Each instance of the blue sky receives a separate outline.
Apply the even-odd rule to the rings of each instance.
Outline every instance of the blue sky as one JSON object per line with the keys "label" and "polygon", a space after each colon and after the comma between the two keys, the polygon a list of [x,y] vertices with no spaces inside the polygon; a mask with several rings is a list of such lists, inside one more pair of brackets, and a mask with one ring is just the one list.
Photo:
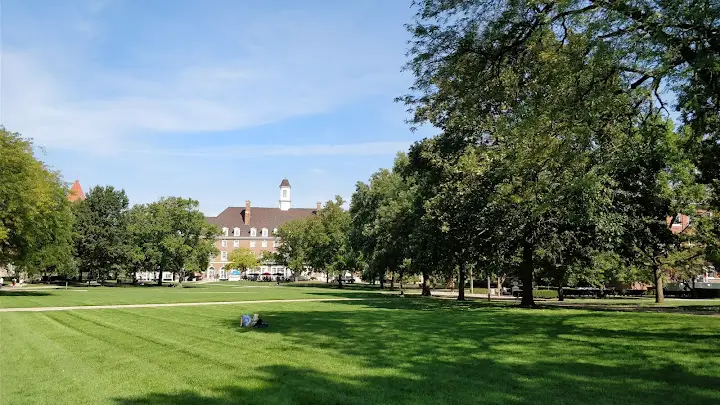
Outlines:
{"label": "blue sky", "polygon": [[61,172],[68,183],[78,178],[86,191],[93,185],[112,185],[126,189],[132,203],[150,202],[162,196],[195,197],[206,214],[215,215],[227,206],[242,205],[247,198],[256,206],[276,206],[280,179],[288,177],[293,187],[293,207],[311,207],[338,194],[349,200],[357,180],[366,180],[377,168],[390,166],[396,151],[405,150],[413,141],[432,134],[432,128],[410,133],[404,106],[393,102],[393,98],[406,92],[413,78],[402,71],[408,35],[402,26],[414,15],[409,0],[328,1],[120,0],[2,0],[0,118],[7,129],[35,139],[40,158]]}

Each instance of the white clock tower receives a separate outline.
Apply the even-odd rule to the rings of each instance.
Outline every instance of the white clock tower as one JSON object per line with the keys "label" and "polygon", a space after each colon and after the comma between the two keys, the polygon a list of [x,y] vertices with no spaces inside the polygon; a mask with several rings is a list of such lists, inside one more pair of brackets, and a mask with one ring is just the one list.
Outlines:
{"label": "white clock tower", "polygon": [[283,179],[280,185],[280,193],[279,206],[280,210],[285,211],[289,210],[291,206],[291,187],[289,182],[287,179]]}

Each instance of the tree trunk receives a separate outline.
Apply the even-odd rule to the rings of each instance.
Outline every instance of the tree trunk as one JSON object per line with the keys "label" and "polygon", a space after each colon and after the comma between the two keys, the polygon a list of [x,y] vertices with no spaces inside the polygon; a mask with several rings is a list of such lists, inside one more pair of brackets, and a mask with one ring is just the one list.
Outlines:
{"label": "tree trunk", "polygon": [[391,271],[390,290],[394,290],[395,274],[396,273],[392,272]]}
{"label": "tree trunk", "polygon": [[342,280],[342,276],[338,275],[338,286],[341,290],[343,287]]}
{"label": "tree trunk", "polygon": [[158,272],[158,276],[157,285],[160,286],[162,285],[163,273],[162,269],[159,269]]}
{"label": "tree trunk", "polygon": [[425,271],[422,274],[423,278],[422,285],[422,289],[421,296],[431,296],[431,293],[430,288],[428,283],[429,277],[429,272]]}
{"label": "tree trunk", "polygon": [[471,267],[468,272],[469,280],[470,294],[474,294],[474,288],[473,271]]}
{"label": "tree trunk", "polygon": [[487,296],[489,302],[491,299],[491,277],[489,273],[488,272],[487,281]]}
{"label": "tree trunk", "polygon": [[384,289],[385,279],[384,274],[382,274],[379,279],[380,287],[381,290]]}
{"label": "tree trunk", "polygon": [[522,260],[520,267],[521,279],[523,283],[521,306],[524,307],[534,307],[533,288],[533,271],[534,273],[533,264],[533,244],[526,241],[523,245]]}
{"label": "tree trunk", "polygon": [[558,287],[558,301],[564,301],[564,292],[563,287],[564,286],[560,285]]}
{"label": "tree trunk", "polygon": [[458,296],[457,300],[460,301],[464,301],[465,299],[465,270],[464,265],[460,265],[459,268],[459,281]]}
{"label": "tree trunk", "polygon": [[501,278],[499,275],[497,278],[497,289],[498,289],[497,294],[499,297],[502,293],[502,285],[504,281],[504,277]]}
{"label": "tree trunk", "polygon": [[83,274],[82,268],[79,268],[78,271],[79,272],[78,275],[78,282],[82,282],[82,272]]}
{"label": "tree trunk", "polygon": [[324,272],[326,273],[326,283],[329,283],[329,273],[328,271]]}
{"label": "tree trunk", "polygon": [[655,302],[659,304],[663,303],[664,299],[663,283],[661,271],[659,265],[653,265],[653,272],[655,284]]}

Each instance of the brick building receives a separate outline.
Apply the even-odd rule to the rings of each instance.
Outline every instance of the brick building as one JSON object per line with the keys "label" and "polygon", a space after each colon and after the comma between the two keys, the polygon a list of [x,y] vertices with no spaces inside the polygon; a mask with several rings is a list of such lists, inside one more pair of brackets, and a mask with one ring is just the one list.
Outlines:
{"label": "brick building", "polygon": [[211,259],[204,276],[208,279],[227,280],[239,280],[242,276],[275,277],[280,274],[284,277],[290,277],[291,273],[286,267],[270,263],[264,264],[243,274],[236,269],[227,268],[229,253],[238,248],[245,248],[255,253],[257,257],[261,256],[263,251],[275,252],[280,243],[277,234],[277,229],[286,222],[315,215],[321,207],[320,201],[315,208],[293,208],[291,202],[291,187],[288,179],[283,179],[279,187],[279,198],[277,207],[252,207],[250,199],[246,201],[244,207],[228,207],[215,217],[206,217],[207,221],[218,226],[221,230],[221,234],[216,239],[216,246],[221,253]]}

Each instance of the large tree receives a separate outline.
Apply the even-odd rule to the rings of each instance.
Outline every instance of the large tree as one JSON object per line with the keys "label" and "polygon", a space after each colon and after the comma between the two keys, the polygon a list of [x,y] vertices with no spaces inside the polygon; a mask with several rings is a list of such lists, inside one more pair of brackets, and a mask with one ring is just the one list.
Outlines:
{"label": "large tree", "polygon": [[293,280],[297,280],[297,277],[301,275],[309,264],[309,259],[308,255],[309,249],[309,238],[308,229],[310,218],[303,218],[289,221],[281,225],[278,229],[277,236],[280,240],[280,244],[277,248],[275,258],[277,262],[289,268],[292,273]]}
{"label": "large tree", "polygon": [[401,278],[417,268],[404,263],[411,258],[409,241],[411,233],[419,231],[414,227],[413,206],[413,184],[411,180],[401,176],[399,168],[407,165],[407,156],[401,153],[396,157],[394,170],[382,169],[372,175],[368,184],[358,182],[350,204],[351,223],[349,233],[350,247],[361,254],[371,278],[380,277],[382,287],[385,275],[388,271],[393,274],[397,273]]}
{"label": "large tree", "polygon": [[86,200],[77,201],[72,205],[76,220],[74,230],[74,236],[81,280],[83,271],[87,271],[89,279],[99,279],[103,281],[109,278],[112,273],[117,277],[120,273],[126,271],[131,262],[131,238],[128,231],[128,198],[124,190],[118,190],[111,186],[95,186],[88,192]]}
{"label": "large tree", "polygon": [[342,289],[342,276],[348,269],[348,263],[353,262],[352,257],[353,253],[349,244],[348,235],[350,224],[350,214],[342,208],[345,202],[339,195],[333,200],[329,200],[317,214],[316,219],[310,219],[307,231],[309,239],[309,251],[308,258],[313,268],[325,271],[328,281],[331,274],[337,275],[339,285]]}
{"label": "large tree", "polygon": [[[430,123],[442,130],[438,159],[453,162],[473,148],[488,149],[493,159],[494,170],[503,180],[490,196],[488,206],[505,221],[502,238],[510,250],[519,250],[524,305],[532,305],[533,271],[540,265],[562,272],[575,262],[587,257],[585,246],[597,240],[619,243],[620,227],[611,219],[626,213],[615,201],[616,181],[613,155],[617,149],[632,146],[623,138],[626,133],[648,134],[666,104],[660,97],[663,84],[674,83],[677,93],[715,95],[717,88],[717,27],[718,7],[703,1],[681,6],[674,2],[635,1],[548,1],[432,0],[418,2],[420,10],[409,28],[414,35],[409,66],[417,78],[410,94],[402,99],[412,108],[414,124]],[[701,110],[680,98],[687,122]],[[712,138],[701,128],[692,127],[696,138]],[[671,162],[661,161],[658,166],[669,167]],[[635,200],[625,204],[637,205],[643,202]],[[639,235],[630,228],[626,234]]]}
{"label": "large tree", "polygon": [[32,143],[19,134],[7,131],[4,127],[0,127],[0,205],[0,267],[11,265],[17,270],[31,272],[48,270],[53,272],[66,273],[72,269],[72,227],[73,219],[66,196],[66,189],[58,173],[52,171],[34,156]]}
{"label": "large tree", "polygon": [[152,217],[152,227],[156,233],[153,239],[158,241],[156,247],[159,251],[158,284],[162,284],[162,276],[164,271],[169,271],[175,274],[180,274],[180,280],[182,281],[187,271],[197,270],[201,264],[198,259],[201,255],[208,256],[216,252],[213,247],[216,237],[219,233],[219,229],[214,225],[206,223],[203,213],[198,210],[198,204],[196,200],[177,197],[168,197],[147,205]]}

